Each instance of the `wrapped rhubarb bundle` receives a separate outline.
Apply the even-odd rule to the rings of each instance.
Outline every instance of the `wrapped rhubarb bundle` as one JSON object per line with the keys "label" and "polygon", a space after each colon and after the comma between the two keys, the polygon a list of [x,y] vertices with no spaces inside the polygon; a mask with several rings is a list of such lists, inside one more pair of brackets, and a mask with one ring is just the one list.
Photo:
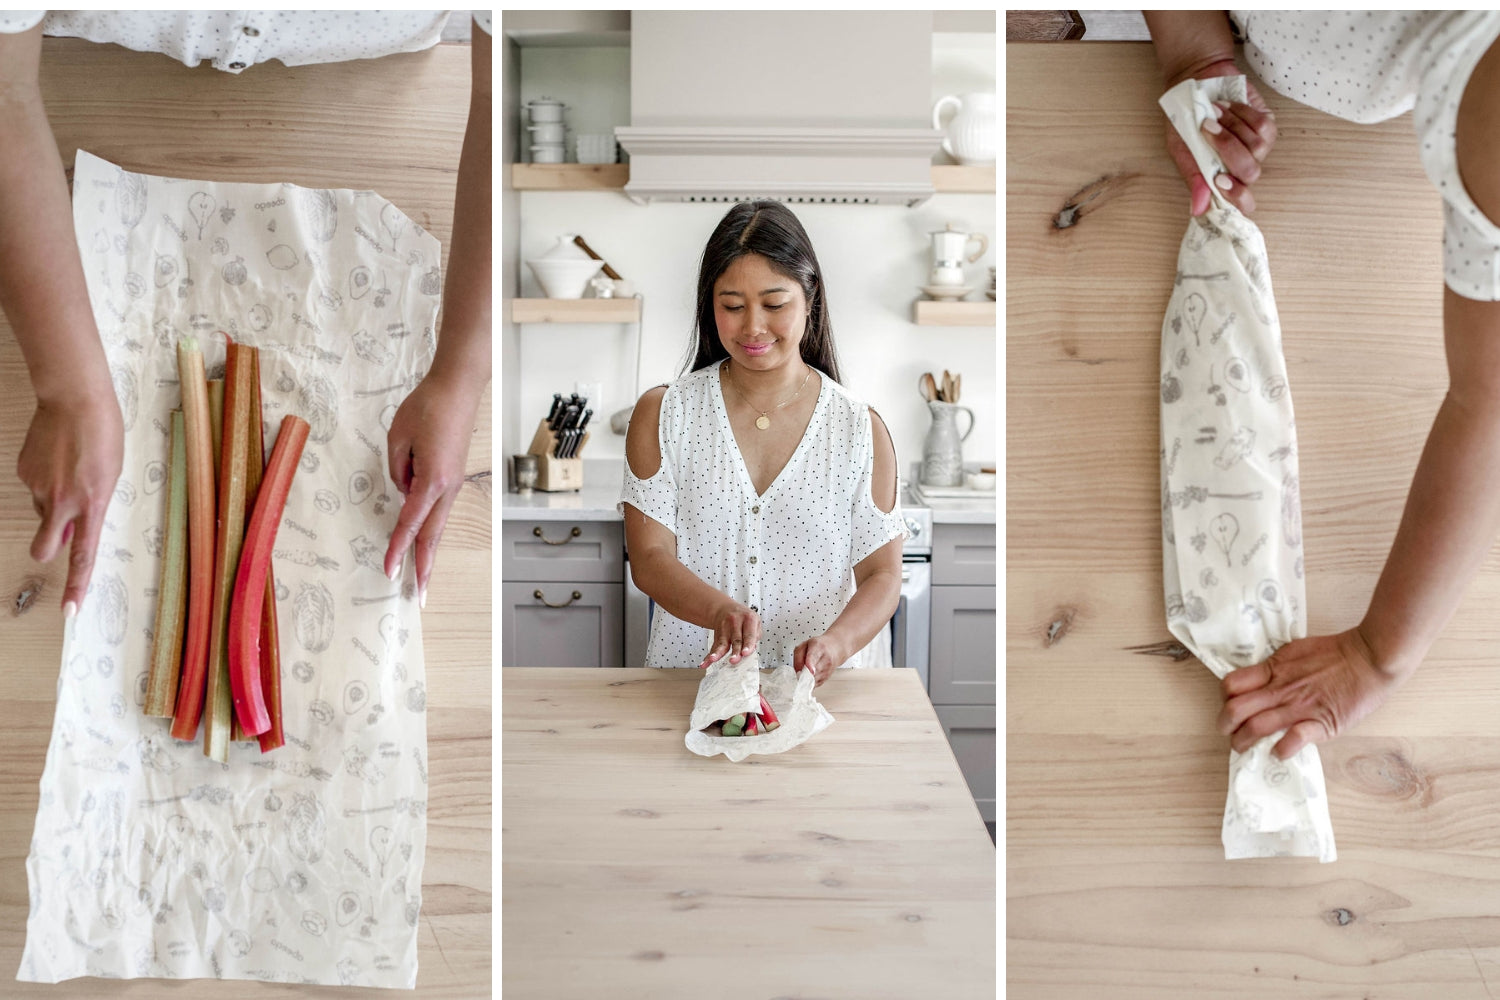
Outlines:
{"label": "wrapped rhubarb bundle", "polygon": [[[1212,101],[1246,102],[1247,90],[1243,75],[1184,81],[1161,97],[1160,104],[1192,152],[1214,198],[1207,212],[1191,220],[1180,248],[1175,283],[1161,333],[1161,484],[1166,614],[1171,632],[1217,676],[1264,661],[1279,647],[1307,633],[1295,424],[1264,241],[1258,227],[1230,203],[1212,180],[1225,169],[1199,128],[1213,114]],[[1336,856],[1320,756],[1311,744],[1283,763],[1271,754],[1283,731],[1257,741],[1244,755],[1231,750],[1227,802],[1221,833],[1226,857],[1309,856],[1332,862]]]}
{"label": "wrapped rhubarb bundle", "polygon": [[[758,651],[731,665],[726,656],[707,667],[698,691],[685,740],[686,748],[702,756],[724,755],[736,763],[753,754],[778,754],[801,744],[824,729],[835,720],[814,697],[815,678],[811,670],[798,673],[787,663],[768,671],[761,671]],[[741,715],[744,719],[741,735],[724,735],[742,727],[727,725]]]}

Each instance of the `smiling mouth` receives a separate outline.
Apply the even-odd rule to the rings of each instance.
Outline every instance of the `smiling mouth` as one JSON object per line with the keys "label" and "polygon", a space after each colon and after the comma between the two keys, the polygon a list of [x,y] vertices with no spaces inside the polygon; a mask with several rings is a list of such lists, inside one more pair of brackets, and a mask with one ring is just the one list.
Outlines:
{"label": "smiling mouth", "polygon": [[766,352],[773,346],[773,342],[766,342],[764,343],[746,344],[742,345],[742,349],[749,354],[762,354]]}

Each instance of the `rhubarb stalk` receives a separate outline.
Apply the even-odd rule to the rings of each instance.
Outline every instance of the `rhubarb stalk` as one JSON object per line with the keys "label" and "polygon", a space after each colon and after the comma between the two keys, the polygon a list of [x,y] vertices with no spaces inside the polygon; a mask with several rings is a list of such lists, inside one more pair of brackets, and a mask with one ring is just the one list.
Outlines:
{"label": "rhubarb stalk", "polygon": [[218,513],[218,534],[215,563],[208,680],[205,702],[204,754],[215,760],[227,763],[231,729],[232,704],[228,657],[228,626],[230,595],[239,562],[244,529],[246,459],[249,445],[250,365],[241,358],[241,349],[226,335],[226,367]]}
{"label": "rhubarb stalk", "polygon": [[172,717],[183,653],[183,621],[187,600],[187,557],[188,537],[187,514],[187,468],[184,418],[181,410],[173,410],[171,416],[169,453],[170,460],[167,484],[167,514],[163,532],[163,554],[153,635],[152,653],[144,709],[145,715]]}
{"label": "rhubarb stalk", "polygon": [[763,731],[768,732],[772,731],[779,727],[780,723],[763,694],[760,695],[761,716],[764,724]]}
{"label": "rhubarb stalk", "polygon": [[230,617],[229,671],[236,713],[246,733],[259,734],[270,729],[270,720],[261,691],[261,628],[271,554],[285,502],[310,429],[308,422],[289,413],[283,419],[245,535],[243,554],[236,579]]}
{"label": "rhubarb stalk", "polygon": [[180,740],[194,740],[203,708],[211,626],[213,567],[215,551],[214,469],[208,396],[203,357],[195,338],[185,337],[178,344],[179,381],[181,389],[187,476],[189,581],[188,586],[188,613],[178,694],[171,735]]}
{"label": "rhubarb stalk", "polygon": [[[274,569],[268,561],[261,624],[260,649],[260,666],[262,690],[271,726],[257,737],[262,753],[284,746],[285,740],[282,725],[281,687],[280,683],[279,634],[275,596]],[[252,392],[254,409],[252,416],[253,434],[251,444],[252,453],[262,471],[267,460],[264,444],[260,388],[259,350],[255,349],[253,365],[255,376]]]}
{"label": "rhubarb stalk", "polygon": [[[265,461],[259,385],[259,349],[242,344],[239,349],[239,361],[242,365],[248,361],[251,373],[250,383],[249,438],[245,464],[246,491],[245,498],[245,519],[247,528],[264,469]],[[231,742],[258,741],[258,736],[245,733],[237,711],[231,718]],[[232,631],[227,640],[231,647],[235,641]],[[234,597],[231,591],[231,609]]]}

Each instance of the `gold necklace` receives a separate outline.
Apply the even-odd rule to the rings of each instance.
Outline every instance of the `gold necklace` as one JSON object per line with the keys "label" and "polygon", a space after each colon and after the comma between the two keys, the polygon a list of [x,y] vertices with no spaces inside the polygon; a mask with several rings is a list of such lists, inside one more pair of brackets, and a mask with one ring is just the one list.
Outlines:
{"label": "gold necklace", "polygon": [[729,363],[725,362],[721,369],[724,375],[724,380],[736,394],[756,411],[759,415],[754,422],[756,428],[763,431],[771,426],[770,413],[787,405],[796,399],[809,380],[812,373],[811,367],[807,366],[807,373],[796,391],[787,399],[767,410],[761,410],[742,393],[727,377],[729,369]]}

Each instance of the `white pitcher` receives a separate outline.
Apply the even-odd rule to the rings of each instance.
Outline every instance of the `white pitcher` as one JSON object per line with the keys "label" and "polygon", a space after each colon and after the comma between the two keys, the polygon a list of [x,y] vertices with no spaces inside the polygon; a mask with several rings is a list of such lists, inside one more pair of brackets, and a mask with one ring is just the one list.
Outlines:
{"label": "white pitcher", "polygon": [[996,160],[996,119],[995,94],[977,92],[945,96],[937,101],[933,109],[933,128],[944,129],[941,118],[944,108],[952,102],[958,109],[946,126],[942,149],[962,165],[993,165]]}

